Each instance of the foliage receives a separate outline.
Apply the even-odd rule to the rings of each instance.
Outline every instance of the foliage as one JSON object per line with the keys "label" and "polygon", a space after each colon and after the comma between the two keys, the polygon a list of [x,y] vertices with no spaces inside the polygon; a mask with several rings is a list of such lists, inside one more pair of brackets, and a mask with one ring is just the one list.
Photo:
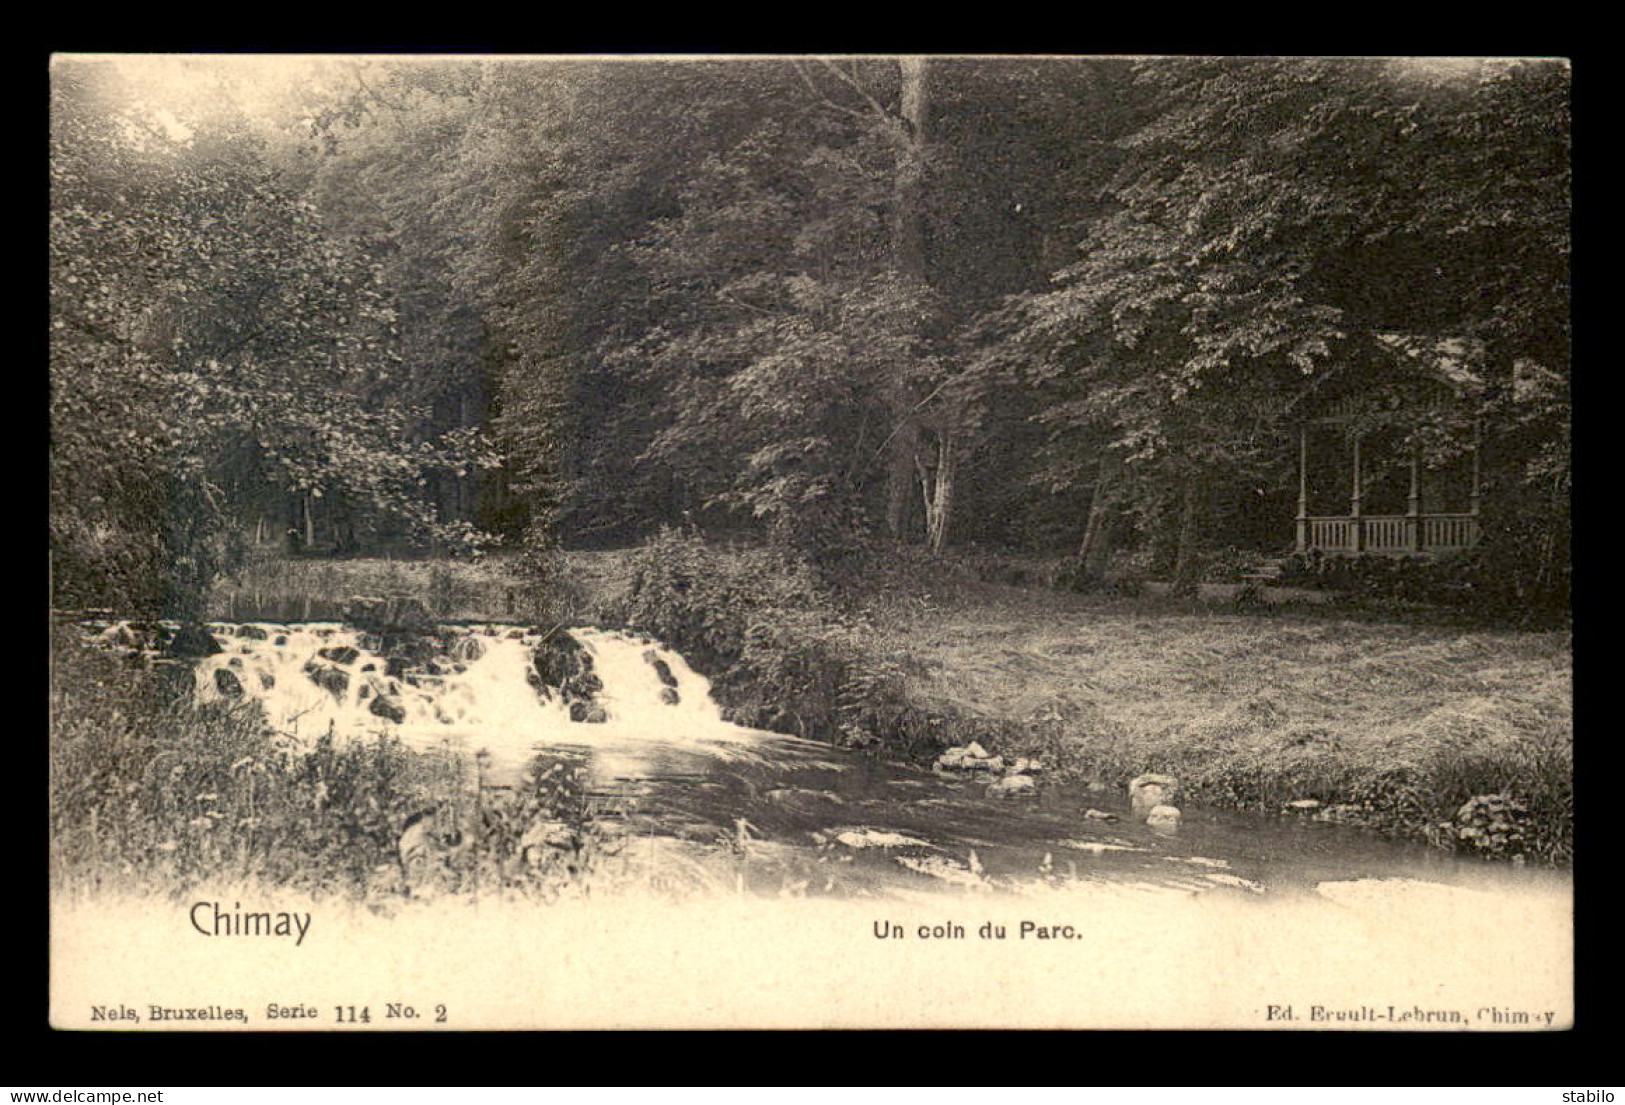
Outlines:
{"label": "foliage", "polygon": [[262,143],[228,107],[182,120],[154,113],[139,88],[125,86],[112,63],[62,62],[53,71],[51,262],[53,542],[66,601],[155,602],[153,579],[169,584],[160,602],[182,613],[212,579],[235,563],[246,518],[289,496],[326,501],[352,528],[395,517],[427,537],[438,521],[420,495],[426,470],[488,461],[479,439],[414,435],[415,408],[391,401],[399,373],[395,305],[365,255],[325,231],[319,212],[271,161]]}
{"label": "foliage", "polygon": [[824,591],[813,568],[775,547],[723,549],[709,544],[696,534],[664,530],[638,551],[627,591],[611,612],[627,626],[659,637],[712,679],[713,692],[735,721],[859,747],[883,745],[895,751],[930,744],[945,735],[905,694],[903,665],[899,657],[887,654],[864,619],[841,609]]}
{"label": "foliage", "polygon": [[52,70],[53,548],[59,593],[76,604],[173,605],[242,558],[246,520],[324,530],[348,553],[404,539],[454,553],[518,544],[537,579],[554,579],[561,548],[626,545],[670,524],[772,540],[828,572],[879,536],[943,550],[973,541],[1044,555],[1078,548],[1081,568],[1097,576],[1116,538],[1154,549],[1159,568],[1194,583],[1206,544],[1264,549],[1293,496],[1294,425],[1309,403],[1369,382],[1373,335],[1463,342],[1464,404],[1393,428],[1445,464],[1482,430],[1484,526],[1520,555],[1519,575],[1555,580],[1567,563],[1569,470],[1568,71],[1562,63],[1268,58],[1061,59],[291,60],[281,79],[250,62],[68,59]]}
{"label": "foliage", "polygon": [[1529,625],[1564,621],[1570,608],[1567,570],[1549,577],[1536,574],[1540,559],[1501,535],[1493,534],[1476,549],[1430,559],[1399,558],[1376,555],[1324,557],[1317,554],[1288,557],[1279,581],[1281,585],[1337,590],[1361,597],[1425,604],[1462,610],[1488,621]]}
{"label": "foliage", "polygon": [[[1137,80],[1155,106],[1149,122],[1123,143],[1127,156],[1108,189],[1117,206],[1088,228],[1079,262],[1058,272],[1055,289],[1022,295],[989,324],[999,337],[983,363],[1043,391],[1048,399],[1036,418],[1051,428],[1045,473],[1057,489],[1082,481],[1103,449],[1123,458],[1135,507],[1148,519],[1179,489],[1198,512],[1207,486],[1271,480],[1270,461],[1287,453],[1281,430],[1303,397],[1350,358],[1343,339],[1369,329],[1419,330],[1441,336],[1498,334],[1509,340],[1486,368],[1504,381],[1523,355],[1525,377],[1543,373],[1547,393],[1520,406],[1505,397],[1518,390],[1503,383],[1477,414],[1504,426],[1539,421],[1538,449],[1500,457],[1503,466],[1563,483],[1566,452],[1552,448],[1566,419],[1567,234],[1566,69],[1540,64],[1483,67],[1464,88],[1415,82],[1396,63],[1290,59],[1186,59],[1143,62]],[[1515,292],[1501,277],[1521,267],[1547,274]],[[1404,284],[1424,259],[1432,266],[1425,286]],[[1486,278],[1501,291],[1481,298]],[[1492,223],[1508,237],[1486,237]]]}

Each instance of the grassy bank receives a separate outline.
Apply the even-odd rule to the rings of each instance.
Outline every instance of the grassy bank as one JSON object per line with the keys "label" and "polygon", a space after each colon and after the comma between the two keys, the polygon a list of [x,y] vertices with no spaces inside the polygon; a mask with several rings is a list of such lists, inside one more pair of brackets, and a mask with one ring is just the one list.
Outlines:
{"label": "grassy bank", "polygon": [[1049,754],[1061,769],[1116,786],[1147,770],[1176,775],[1195,801],[1278,814],[1292,801],[1319,800],[1317,816],[1365,824],[1399,835],[1450,843],[1446,824],[1473,795],[1508,793],[1529,808],[1526,849],[1543,860],[1565,862],[1572,856],[1572,655],[1569,634],[1500,632],[1299,614],[1264,616],[1170,611],[1152,615],[1107,603],[982,592],[923,615],[900,611],[880,622],[881,637],[914,661],[908,689],[915,697],[1014,723],[1016,752]]}

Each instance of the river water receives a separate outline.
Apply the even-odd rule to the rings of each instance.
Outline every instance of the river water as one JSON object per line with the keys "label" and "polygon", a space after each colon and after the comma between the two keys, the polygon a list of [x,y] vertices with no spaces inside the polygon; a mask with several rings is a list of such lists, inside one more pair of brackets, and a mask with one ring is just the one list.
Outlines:
{"label": "river water", "polygon": [[[1132,816],[1125,795],[1038,779],[1035,793],[1003,798],[989,792],[987,775],[927,770],[723,721],[706,679],[678,654],[643,636],[593,629],[565,630],[588,655],[600,683],[594,721],[572,720],[569,704],[540,685],[531,658],[547,635],[529,626],[493,624],[441,627],[411,661],[379,651],[384,642],[341,623],[264,621],[209,625],[222,652],[197,662],[191,676],[199,701],[249,696],[261,702],[270,728],[305,743],[329,732],[339,739],[369,739],[387,733],[418,750],[456,752],[479,772],[470,786],[510,787],[549,759],[582,768],[593,807],[632,838],[693,855],[728,855],[735,888],[754,893],[905,898],[939,891],[1017,893],[1063,885],[1131,895],[1224,895],[1253,899],[1358,895],[1362,885],[1420,885],[1478,895],[1510,888],[1567,891],[1567,873],[1490,863],[1378,837],[1341,825],[1186,807],[1177,832],[1155,831]],[[90,628],[105,642],[119,639],[116,625]]]}

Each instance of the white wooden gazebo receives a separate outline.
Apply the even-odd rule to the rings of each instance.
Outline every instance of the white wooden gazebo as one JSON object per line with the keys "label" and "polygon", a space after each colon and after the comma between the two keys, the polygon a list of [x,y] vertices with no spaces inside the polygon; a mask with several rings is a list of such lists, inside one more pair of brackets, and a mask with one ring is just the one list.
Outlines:
{"label": "white wooden gazebo", "polygon": [[[1406,444],[1402,434],[1371,429],[1370,402],[1359,390],[1344,390],[1323,399],[1299,425],[1298,456],[1299,491],[1296,524],[1296,552],[1329,555],[1437,556],[1474,547],[1480,536],[1480,438],[1476,421],[1467,454],[1444,467],[1429,467],[1414,444]],[[1463,386],[1474,382],[1464,365],[1465,342],[1433,342],[1420,349],[1416,338],[1378,334],[1380,344],[1401,355],[1393,359],[1413,372],[1410,402],[1432,404],[1459,402]],[[1357,423],[1368,427],[1364,433],[1350,430]]]}

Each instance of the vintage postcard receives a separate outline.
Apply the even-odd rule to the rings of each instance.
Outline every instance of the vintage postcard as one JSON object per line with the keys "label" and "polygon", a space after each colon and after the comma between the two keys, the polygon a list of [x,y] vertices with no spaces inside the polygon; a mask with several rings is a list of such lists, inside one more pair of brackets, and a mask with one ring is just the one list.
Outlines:
{"label": "vintage postcard", "polygon": [[51,1025],[71,1031],[423,1031],[672,1028],[986,1028],[1547,1031],[1574,1027],[1572,667],[1569,584],[1569,66],[1563,59],[982,56],[61,55],[50,60]]}

